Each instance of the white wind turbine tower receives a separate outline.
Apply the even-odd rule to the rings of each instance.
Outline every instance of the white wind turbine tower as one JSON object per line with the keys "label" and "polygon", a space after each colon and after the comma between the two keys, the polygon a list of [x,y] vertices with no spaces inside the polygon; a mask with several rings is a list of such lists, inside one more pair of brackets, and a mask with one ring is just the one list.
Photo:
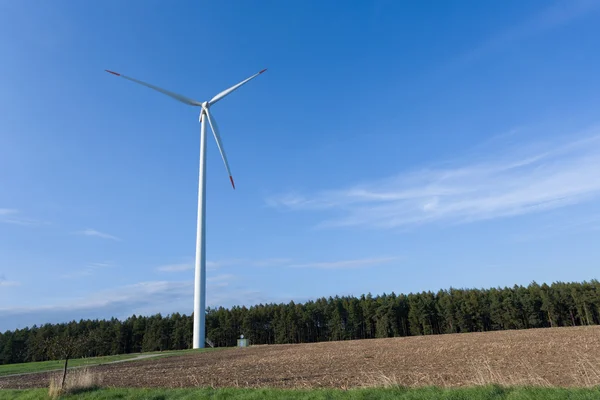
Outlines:
{"label": "white wind turbine tower", "polygon": [[215,119],[209,111],[211,106],[243,85],[267,70],[263,70],[235,85],[221,92],[208,101],[200,102],[166,90],[145,82],[108,70],[105,71],[112,74],[140,84],[160,92],[190,106],[202,107],[198,118],[201,123],[200,154],[199,181],[196,246],[195,269],[194,312],[193,349],[205,347],[205,329],[206,283],[205,215],[206,207],[205,202],[206,196],[205,192],[206,182],[206,123],[207,119],[213,133],[232,185],[235,190],[235,186]]}

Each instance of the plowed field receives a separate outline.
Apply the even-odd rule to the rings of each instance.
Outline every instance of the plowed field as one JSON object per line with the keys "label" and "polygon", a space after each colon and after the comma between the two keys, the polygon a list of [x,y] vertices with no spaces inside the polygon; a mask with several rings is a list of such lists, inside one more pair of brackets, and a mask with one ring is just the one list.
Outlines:
{"label": "plowed field", "polygon": [[[435,385],[445,387],[466,386],[494,383],[507,385],[562,386],[592,386],[600,384],[600,327],[578,327],[461,334],[292,345],[255,346],[248,348],[185,355],[93,367],[89,370],[101,378],[104,387],[183,387],[206,386],[216,387],[343,388],[392,385],[415,386]],[[14,377],[0,378],[0,388],[20,388],[47,387],[51,373],[41,373]]]}

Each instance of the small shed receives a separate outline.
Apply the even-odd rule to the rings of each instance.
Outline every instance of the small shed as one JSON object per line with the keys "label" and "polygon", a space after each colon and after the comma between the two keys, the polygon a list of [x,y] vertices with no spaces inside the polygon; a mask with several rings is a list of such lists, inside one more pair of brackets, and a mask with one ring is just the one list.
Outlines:
{"label": "small shed", "polygon": [[248,347],[248,339],[246,339],[245,340],[244,335],[241,335],[239,339],[237,339],[237,347]]}

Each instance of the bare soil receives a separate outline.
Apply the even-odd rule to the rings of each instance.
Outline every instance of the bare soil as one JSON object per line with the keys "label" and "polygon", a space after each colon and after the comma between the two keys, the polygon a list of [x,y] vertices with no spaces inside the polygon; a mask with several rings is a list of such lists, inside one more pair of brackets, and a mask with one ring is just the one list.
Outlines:
{"label": "bare soil", "polygon": [[[558,328],[445,335],[288,345],[258,346],[137,361],[125,363],[102,365],[88,368],[103,382],[104,387],[259,387],[304,388],[328,387],[345,389],[355,387],[400,385],[409,387],[433,385],[444,387],[469,386],[487,384],[580,387],[600,385],[600,326],[590,327]],[[53,372],[0,378],[0,388],[20,388],[47,387]]]}

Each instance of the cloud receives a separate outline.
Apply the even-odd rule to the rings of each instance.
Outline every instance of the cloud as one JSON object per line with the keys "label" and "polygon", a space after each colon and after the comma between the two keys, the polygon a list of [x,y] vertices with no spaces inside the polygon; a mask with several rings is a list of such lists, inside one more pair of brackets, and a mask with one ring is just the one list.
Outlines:
{"label": "cloud", "polygon": [[[243,265],[255,267],[307,268],[334,269],[359,268],[376,265],[384,264],[398,259],[398,257],[380,257],[378,258],[371,258],[318,262],[299,263],[289,258],[275,258],[253,261],[248,261],[240,260],[239,262],[228,265]],[[193,264],[186,263],[182,264],[175,264],[158,267],[157,270],[164,272],[178,272],[193,269]],[[235,275],[227,274],[223,274],[206,280],[214,282],[233,279]]]}
{"label": "cloud", "polygon": [[513,235],[513,239],[519,242],[526,242],[559,236],[564,236],[578,234],[595,232],[600,231],[600,214],[590,214],[587,213],[583,216],[558,216],[552,215],[552,218],[544,223],[540,223],[534,228],[527,232],[523,232]]}
{"label": "cloud", "polygon": [[[178,312],[190,315],[193,310],[193,279],[178,281],[145,281],[77,296],[66,293],[64,298],[57,300],[55,304],[48,304],[43,298],[39,301],[44,306],[0,308],[0,331],[47,323],[56,323],[82,319],[99,319],[115,317],[121,319],[134,315],[149,315],[157,313],[167,314]],[[274,297],[253,289],[230,284],[242,278],[234,274],[225,273],[207,276],[207,305],[210,307],[242,305],[249,307],[256,304],[274,302],[289,302],[290,296]],[[396,259],[389,257],[300,264],[285,264],[291,268],[355,268],[387,263]],[[89,264],[101,268],[106,268],[110,263]],[[268,259],[261,262],[270,266],[278,264],[266,262],[280,259]],[[0,276],[0,286],[5,282],[4,277]]]}
{"label": "cloud", "polygon": [[231,281],[237,278],[232,274],[222,274],[220,275],[209,277],[207,278],[207,282],[211,283],[215,283],[221,286],[226,286]]}
{"label": "cloud", "polygon": [[182,263],[180,264],[173,264],[163,265],[156,268],[157,271],[166,272],[178,272],[190,270],[194,269],[194,264],[192,263]]}
{"label": "cloud", "polygon": [[[160,312],[164,315],[176,312],[180,312],[190,315],[193,310],[193,281],[146,281],[97,292],[80,297],[68,297],[55,304],[36,307],[28,307],[0,308],[0,332],[10,329],[21,328],[35,324],[67,322],[72,320],[87,319],[101,319],[114,317],[124,319],[134,314],[139,315],[148,315]],[[243,290],[227,288],[227,283],[236,277],[227,274],[213,277],[209,277],[207,287],[207,305],[211,307],[241,305],[249,306],[255,304],[278,300],[264,295],[260,292],[250,289]]]}
{"label": "cloud", "polygon": [[463,65],[473,61],[491,52],[502,48],[514,43],[522,41],[530,37],[544,33],[573,22],[578,19],[586,16],[597,10],[600,3],[596,0],[574,0],[566,2],[558,2],[542,10],[530,18],[519,24],[517,24],[487,39],[478,46],[470,51],[462,55],[450,63],[446,67]]}
{"label": "cloud", "polygon": [[3,274],[1,275],[0,276],[0,287],[11,287],[20,286],[20,282],[15,281],[11,281],[7,280],[5,275]]}
{"label": "cloud", "polygon": [[[164,272],[181,272],[190,270],[194,270],[195,266],[195,262],[187,262],[185,263],[169,264],[160,266],[156,268],[157,271]],[[235,265],[242,262],[234,260],[228,260],[224,261],[206,261],[206,268],[209,270],[214,270],[226,266]]]}
{"label": "cloud", "polygon": [[326,209],[336,205],[334,203],[328,202],[325,198],[315,199],[316,198],[311,199],[297,193],[289,193],[274,198],[270,198],[266,199],[267,205],[272,206],[276,206],[283,205],[290,208],[294,208],[298,209],[302,208],[319,209]]}
{"label": "cloud", "polygon": [[[241,265],[257,267],[264,267],[280,265],[285,263],[289,263],[291,260],[287,258],[272,258],[268,259],[251,261],[253,260],[235,259],[212,261],[207,261],[206,264],[208,271],[231,266],[239,266]],[[180,263],[163,265],[156,268],[157,271],[164,272],[180,272],[194,269],[194,262],[188,262],[186,263]]]}
{"label": "cloud", "polygon": [[42,222],[32,219],[23,217],[19,215],[19,210],[15,209],[5,208],[0,208],[0,223],[15,224],[15,225],[30,226],[38,225]]}
{"label": "cloud", "polygon": [[293,259],[285,258],[269,258],[271,259],[267,259],[250,262],[249,265],[255,267],[264,267],[283,266],[290,263]]}
{"label": "cloud", "polygon": [[317,262],[301,264],[297,264],[289,265],[290,268],[306,268],[329,269],[340,269],[359,268],[371,266],[376,265],[386,264],[390,262],[399,259],[396,257],[388,257],[384,258],[373,258],[361,259],[347,260],[328,262]]}
{"label": "cloud", "polygon": [[96,272],[103,269],[109,268],[113,266],[113,264],[109,262],[104,262],[102,263],[89,263],[79,270],[74,272],[63,275],[62,277],[67,279],[80,277],[93,275]]}
{"label": "cloud", "polygon": [[247,261],[243,259],[224,259],[226,260],[209,261],[208,260],[206,264],[208,269],[217,269],[230,266],[241,265],[247,263]]}
{"label": "cloud", "polygon": [[326,216],[318,226],[325,227],[355,226],[377,228],[397,228],[437,222],[464,223],[536,213],[596,200],[600,194],[600,138],[599,129],[594,129],[592,134],[570,142],[541,145],[523,144],[517,149],[498,154],[488,153],[483,161],[463,161],[454,166],[432,168],[409,172],[368,183],[358,184],[350,187],[319,192],[312,195],[288,194],[266,200],[269,205],[288,210],[335,213],[335,217]]}
{"label": "cloud", "polygon": [[174,312],[168,309],[178,299],[186,296],[190,298],[193,294],[193,288],[191,282],[171,282],[159,281],[157,282],[142,282],[113,289],[92,293],[83,297],[69,297],[56,304],[31,307],[0,308],[0,331],[50,322],[65,322],[82,318],[109,318],[113,316],[120,318],[125,318],[136,312],[138,308],[146,307],[158,312]]}
{"label": "cloud", "polygon": [[106,233],[100,232],[94,229],[89,228],[82,231],[77,232],[77,234],[88,236],[96,237],[118,241],[120,241],[121,240],[117,237]]}

